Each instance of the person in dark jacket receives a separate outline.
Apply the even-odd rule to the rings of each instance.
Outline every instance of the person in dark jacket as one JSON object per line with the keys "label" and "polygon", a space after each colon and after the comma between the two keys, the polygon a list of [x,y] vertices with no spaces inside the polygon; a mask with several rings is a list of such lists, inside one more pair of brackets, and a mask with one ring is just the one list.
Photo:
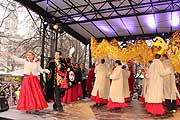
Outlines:
{"label": "person in dark jacket", "polygon": [[65,60],[66,59],[61,58],[62,53],[60,51],[56,51],[54,55],[54,59],[50,61],[47,67],[47,69],[51,70],[50,71],[50,74],[48,74],[48,80],[46,82],[46,88],[47,88],[46,92],[46,96],[48,101],[50,100],[54,100],[53,109],[56,111],[62,112],[63,111],[63,107],[61,103],[60,97],[64,96],[65,88],[63,88],[61,87],[63,83],[63,81],[65,77],[68,65],[67,64]]}

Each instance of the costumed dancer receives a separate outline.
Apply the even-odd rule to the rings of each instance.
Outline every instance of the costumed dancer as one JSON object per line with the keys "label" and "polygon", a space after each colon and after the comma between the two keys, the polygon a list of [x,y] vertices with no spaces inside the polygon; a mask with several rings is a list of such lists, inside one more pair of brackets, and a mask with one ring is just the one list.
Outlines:
{"label": "costumed dancer", "polygon": [[[55,62],[54,65],[52,65],[52,62],[55,61],[55,58],[51,59],[50,57],[47,62],[46,69],[47,67],[50,71],[51,69],[50,74],[46,74],[45,90],[45,98],[48,103],[50,103],[54,102],[54,80],[50,80],[55,78],[54,77],[54,76],[51,75],[54,74],[55,70]],[[50,70],[50,65],[52,67]],[[53,73],[52,71],[53,69]]]}
{"label": "costumed dancer", "polygon": [[95,81],[92,92],[91,93],[91,100],[95,101],[96,105],[95,103],[94,107],[99,107],[108,103],[108,99],[107,101],[109,95],[110,83],[108,76],[108,68],[105,63],[105,59],[102,59],[100,64],[96,66],[95,71],[96,80]]}
{"label": "costumed dancer", "polygon": [[22,82],[20,94],[17,106],[18,111],[19,110],[23,110],[30,114],[31,110],[41,110],[48,107],[48,106],[44,97],[42,89],[39,82],[38,76],[38,72],[42,73],[44,72],[49,73],[49,70],[45,69],[42,69],[40,65],[40,62],[38,58],[35,58],[35,56],[34,52],[30,51],[26,53],[26,59],[19,58],[13,55],[11,57],[18,62],[22,64],[24,64],[24,76]]}
{"label": "costumed dancer", "polygon": [[66,103],[70,103],[78,100],[77,92],[77,88],[76,86],[77,82],[75,78],[75,75],[73,65],[71,63],[71,59],[69,58],[67,58],[66,61],[68,65],[68,67],[66,77],[68,83],[68,87],[65,92],[65,94],[62,98],[62,100],[61,98],[62,102]]}
{"label": "costumed dancer", "polygon": [[165,69],[170,69],[171,73],[163,77],[164,89],[164,95],[165,99],[166,109],[168,113],[172,113],[176,112],[177,108],[176,101],[176,97],[177,95],[179,99],[180,97],[180,96],[176,86],[175,77],[174,69],[173,69],[172,65],[169,60],[167,55],[165,53],[163,56],[163,64]]}
{"label": "costumed dancer", "polygon": [[145,67],[141,69],[141,73],[142,72],[144,76],[143,82],[142,86],[143,84],[142,89],[141,97],[139,97],[139,101],[143,102],[144,104],[146,101],[147,97],[147,93],[148,83],[149,81],[147,77],[147,72],[149,67],[152,62],[153,61],[149,61],[146,65],[145,63]]}
{"label": "costumed dancer", "polygon": [[53,100],[54,98],[53,110],[61,112],[63,112],[63,107],[61,103],[60,97],[63,97],[66,89],[67,89],[68,85],[67,87],[67,82],[65,76],[66,76],[67,66],[68,66],[65,60],[61,58],[62,53],[60,51],[56,51],[54,55],[54,59],[50,61],[47,67],[50,71],[50,75],[49,73],[48,78],[46,85],[47,89],[47,94],[50,93],[51,95],[55,95],[54,96]]}
{"label": "costumed dancer", "polygon": [[161,61],[160,60],[161,55],[157,54],[156,53],[155,58],[151,64],[148,70],[147,77],[149,79],[149,83],[147,96],[147,102],[145,108],[146,111],[154,115],[162,115],[166,113],[166,112],[162,104],[163,100],[163,76],[168,75],[170,72],[171,71],[167,69],[164,69],[164,67]]}
{"label": "costumed dancer", "polygon": [[83,96],[82,90],[81,86],[82,76],[81,68],[80,68],[78,63],[76,63],[74,67],[75,79],[77,82],[76,86],[77,92],[76,93],[78,98],[81,99]]}
{"label": "costumed dancer", "polygon": [[95,75],[94,71],[95,67],[95,64],[93,64],[89,69],[87,81],[87,92],[89,97],[92,91],[93,87],[93,86],[95,79]]}
{"label": "costumed dancer", "polygon": [[124,94],[125,102],[130,102],[131,101],[129,88],[128,79],[130,75],[130,71],[127,70],[126,65],[123,65],[122,67],[123,81],[123,90]]}
{"label": "costumed dancer", "polygon": [[[177,87],[179,92],[180,92],[180,74],[178,73],[176,73],[176,79],[178,82],[178,83]],[[179,105],[180,105],[180,104],[179,103]]]}
{"label": "costumed dancer", "polygon": [[87,77],[88,71],[86,67],[85,69],[85,65],[83,62],[81,65],[82,79],[81,85],[83,93],[83,99],[87,97],[87,92],[86,88],[87,84]]}
{"label": "costumed dancer", "polygon": [[123,108],[128,106],[125,102],[124,98],[123,87],[123,78],[121,62],[118,60],[116,60],[115,63],[115,67],[111,74],[110,75],[110,79],[112,79],[111,85],[110,88],[109,99],[107,107],[108,107],[114,110],[119,110],[117,109]]}
{"label": "costumed dancer", "polygon": [[134,65],[133,61],[129,61],[128,63],[128,67],[130,72],[130,77],[128,79],[129,87],[130,93],[130,97],[132,97],[134,92],[134,76],[133,63]]}
{"label": "costumed dancer", "polygon": [[73,54],[75,50],[75,48],[73,47],[69,50],[69,54],[67,58],[66,57],[66,61],[68,65],[68,67],[66,77],[68,84],[68,88],[65,92],[65,94],[62,98],[62,100],[61,98],[62,102],[66,103],[70,103],[78,100],[77,90],[77,86],[76,88],[78,82],[77,81],[75,77],[74,65],[71,63],[71,59]]}
{"label": "costumed dancer", "polygon": [[[177,88],[179,93],[180,93],[180,74],[178,73],[175,74],[176,84]],[[180,106],[180,100],[178,99],[176,99],[176,102],[177,106]]]}

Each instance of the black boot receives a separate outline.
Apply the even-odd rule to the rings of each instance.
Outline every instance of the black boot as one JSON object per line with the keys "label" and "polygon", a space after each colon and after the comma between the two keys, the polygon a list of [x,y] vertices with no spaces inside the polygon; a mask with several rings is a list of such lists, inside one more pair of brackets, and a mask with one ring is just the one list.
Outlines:
{"label": "black boot", "polygon": [[57,108],[57,111],[60,112],[64,112],[63,108],[61,107],[62,108]]}
{"label": "black boot", "polygon": [[54,112],[55,111],[58,111],[56,104],[54,102],[53,107]]}

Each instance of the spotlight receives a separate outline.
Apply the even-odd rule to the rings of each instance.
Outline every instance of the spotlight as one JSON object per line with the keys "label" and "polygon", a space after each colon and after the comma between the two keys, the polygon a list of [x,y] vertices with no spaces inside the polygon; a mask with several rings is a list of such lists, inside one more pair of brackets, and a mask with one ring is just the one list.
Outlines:
{"label": "spotlight", "polygon": [[49,24],[45,21],[44,24],[45,25]]}
{"label": "spotlight", "polygon": [[47,28],[48,24],[46,21],[44,21],[43,26],[45,28]]}
{"label": "spotlight", "polygon": [[56,30],[60,27],[56,24],[52,26],[54,27],[53,28]]}

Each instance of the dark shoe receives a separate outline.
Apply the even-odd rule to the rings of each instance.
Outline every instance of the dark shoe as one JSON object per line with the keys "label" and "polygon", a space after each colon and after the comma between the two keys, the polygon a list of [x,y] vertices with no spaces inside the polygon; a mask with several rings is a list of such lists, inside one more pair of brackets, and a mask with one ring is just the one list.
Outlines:
{"label": "dark shoe", "polygon": [[53,109],[54,111],[58,111],[57,108],[56,104],[53,104]]}
{"label": "dark shoe", "polygon": [[110,112],[120,112],[121,110],[121,108],[119,107],[114,108],[110,109]]}
{"label": "dark shoe", "polygon": [[31,114],[31,111],[26,111],[26,114]]}
{"label": "dark shoe", "polygon": [[102,105],[101,104],[97,104],[96,107],[97,108],[101,107]]}
{"label": "dark shoe", "polygon": [[159,116],[160,119],[165,119],[171,117],[173,117],[173,114],[168,112],[164,114]]}
{"label": "dark shoe", "polygon": [[169,112],[174,113],[178,112],[176,111],[178,110],[172,110]]}
{"label": "dark shoe", "polygon": [[82,100],[83,98],[82,97],[78,97],[78,100]]}
{"label": "dark shoe", "polygon": [[155,119],[159,119],[163,116],[158,114],[157,115],[153,115],[152,113],[152,117]]}
{"label": "dark shoe", "polygon": [[101,104],[97,104],[97,103],[92,106],[93,107],[97,108],[101,107]]}
{"label": "dark shoe", "polygon": [[168,113],[164,114],[166,117],[173,117],[173,113],[167,112]]}
{"label": "dark shoe", "polygon": [[107,103],[101,103],[101,106],[107,105]]}
{"label": "dark shoe", "polygon": [[63,108],[57,108],[57,111],[60,112],[64,112]]}
{"label": "dark shoe", "polygon": [[93,108],[97,106],[97,104],[95,104],[92,106]]}

